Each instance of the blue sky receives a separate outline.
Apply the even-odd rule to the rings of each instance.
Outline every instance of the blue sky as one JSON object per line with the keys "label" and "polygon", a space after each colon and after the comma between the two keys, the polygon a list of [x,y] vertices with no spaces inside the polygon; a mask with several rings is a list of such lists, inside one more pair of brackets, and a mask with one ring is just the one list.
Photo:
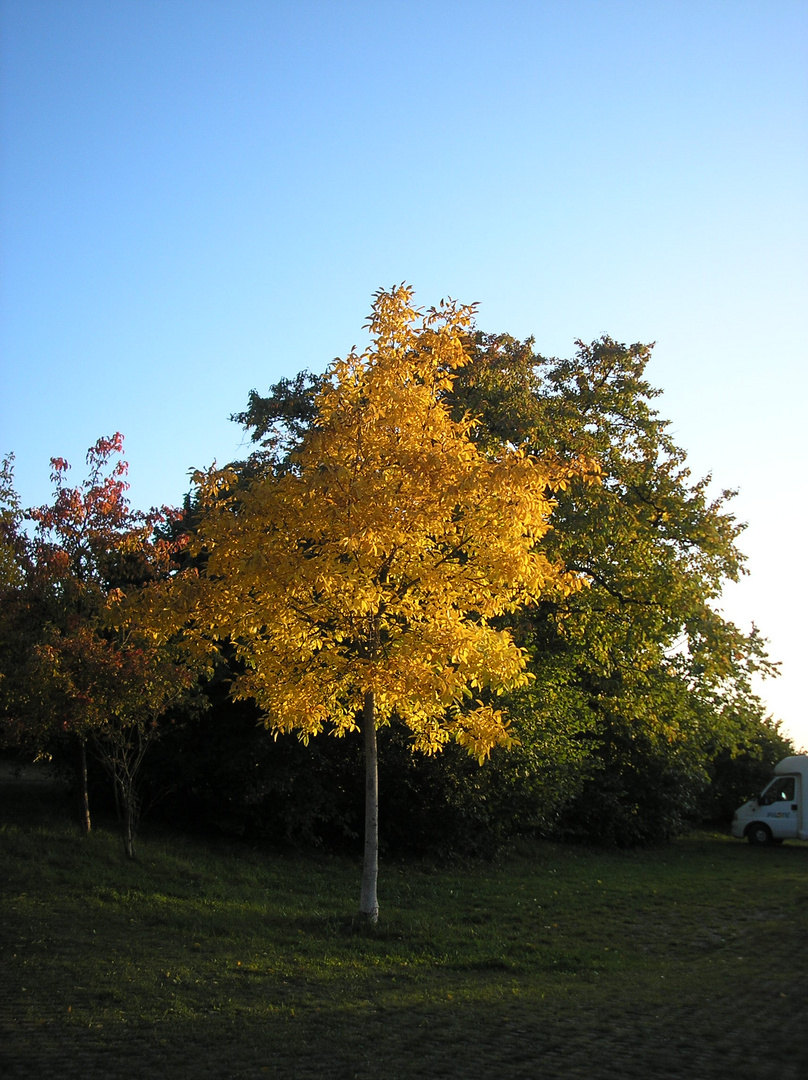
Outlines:
{"label": "blue sky", "polygon": [[718,488],[735,487],[751,576],[725,595],[725,611],[745,628],[756,620],[783,665],[783,677],[763,688],[772,712],[808,748],[808,715],[800,676],[808,643],[804,552],[808,144],[808,5],[802,0],[559,0],[555,2],[252,2],[248,0],[1,0],[0,7],[2,166],[0,185],[0,453],[15,452],[18,490],[28,505],[49,497],[49,457],[65,456],[80,470],[86,448],[104,433],[124,432],[135,506],[181,502],[190,469],[241,455],[243,435],[227,416],[245,405],[248,392],[306,367],[319,370],[358,341],[374,290],[407,279],[426,305],[446,295],[479,303],[480,328],[536,338],[540,352],[562,356],[604,332],[622,341],[657,341],[649,379],[665,391],[658,405],[698,475],[712,472]]}

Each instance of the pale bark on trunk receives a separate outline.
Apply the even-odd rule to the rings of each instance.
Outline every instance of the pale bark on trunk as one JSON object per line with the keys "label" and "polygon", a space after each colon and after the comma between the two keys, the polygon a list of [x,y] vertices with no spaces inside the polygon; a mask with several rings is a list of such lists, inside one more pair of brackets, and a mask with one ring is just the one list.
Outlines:
{"label": "pale bark on trunk", "polygon": [[366,788],[365,793],[365,821],[364,858],[360,902],[360,913],[371,925],[378,922],[379,908],[377,894],[379,832],[378,827],[378,761],[375,716],[375,696],[371,690],[365,693],[362,722],[364,739]]}

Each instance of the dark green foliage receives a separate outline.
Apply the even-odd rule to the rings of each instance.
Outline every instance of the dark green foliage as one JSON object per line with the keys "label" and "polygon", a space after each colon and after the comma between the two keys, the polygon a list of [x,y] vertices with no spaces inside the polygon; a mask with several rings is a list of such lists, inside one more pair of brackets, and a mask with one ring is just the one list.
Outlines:
{"label": "dark green foliage", "polygon": [[561,838],[620,847],[627,847],[665,842],[693,828],[700,819],[700,802],[708,783],[708,776],[687,753],[676,753],[661,748],[642,734],[631,739],[617,735],[609,748],[609,757],[582,786],[581,790],[568,804],[555,832]]}
{"label": "dark green foliage", "polygon": [[381,805],[381,827],[385,845],[391,850],[465,856],[474,855],[489,857],[511,847],[518,838],[551,832],[566,801],[580,783],[584,765],[575,768],[569,762],[554,758],[549,752],[535,753],[542,745],[538,739],[512,749],[494,751],[491,761],[482,767],[458,746],[450,743],[441,755],[427,758],[412,752],[402,729],[394,728],[380,733],[380,768],[383,778]]}
{"label": "dark green foliage", "polygon": [[[737,540],[743,528],[728,510],[733,491],[710,496],[711,477],[693,481],[685,457],[651,403],[660,393],[644,379],[651,347],[621,345],[606,337],[579,348],[570,360],[546,359],[534,353],[531,341],[479,334],[471,363],[455,385],[457,409],[480,416],[479,438],[484,444],[509,439],[535,452],[595,458],[604,472],[599,485],[576,482],[559,494],[548,551],[586,577],[589,586],[556,604],[546,604],[521,619],[520,631],[532,654],[537,686],[536,707],[556,729],[579,730],[588,745],[592,772],[559,819],[559,834],[624,845],[669,839],[700,819],[716,755],[733,755],[765,722],[762,705],[751,687],[754,673],[775,674],[755,627],[748,635],[721,617],[712,605],[725,584],[745,572]],[[562,681],[568,708],[559,714],[556,698],[545,692]]]}
{"label": "dark green foliage", "polygon": [[725,825],[730,822],[736,809],[750,798],[760,793],[773,775],[774,764],[796,752],[793,743],[781,733],[779,724],[767,720],[750,727],[748,738],[735,754],[723,748],[710,762],[710,785],[700,803],[700,818],[706,822],[716,825]]}
{"label": "dark green foliage", "polygon": [[[207,688],[212,706],[206,711],[164,726],[160,740],[153,748],[144,780],[144,799],[152,808],[150,817],[185,829],[211,831],[268,844],[291,844],[353,850],[360,847],[363,809],[362,796],[363,764],[361,738],[358,732],[339,738],[324,735],[304,745],[295,735],[270,736],[264,728],[259,711],[252,703],[229,700],[226,678],[220,677]],[[566,746],[556,730],[540,731],[529,693],[512,704],[520,743],[511,750],[497,752],[492,762],[482,768],[460,747],[451,743],[440,756],[430,757],[412,753],[407,732],[398,724],[379,730],[381,785],[380,815],[384,849],[388,852],[427,852],[437,855],[493,855],[524,835],[552,832],[562,807],[578,789],[591,768],[583,741]]]}
{"label": "dark green foliage", "polygon": [[[639,344],[625,346],[605,336],[561,361],[535,354],[532,341],[479,333],[451,393],[454,411],[478,417],[475,439],[485,449],[510,441],[536,454],[597,460],[602,470],[602,483],[577,482],[557,494],[554,528],[546,542],[551,554],[587,579],[588,587],[559,602],[546,602],[506,623],[531,656],[532,688],[508,703],[520,745],[480,768],[450,747],[434,760],[412,755],[403,735],[394,728],[380,733],[384,836],[388,846],[418,849],[437,844],[445,850],[490,851],[517,835],[531,831],[621,845],[656,843],[682,832],[704,816],[725,816],[738,791],[789,749],[787,742],[770,739],[762,706],[751,687],[755,673],[775,674],[757,630],[745,633],[725,620],[712,607],[725,583],[745,572],[737,541],[743,528],[728,510],[733,491],[711,495],[711,478],[694,480],[654,403],[660,392],[644,378],[652,348]],[[274,742],[265,762],[272,775],[260,805],[274,807],[275,829],[289,836],[326,838],[328,813],[337,814],[345,836],[354,831],[355,811],[338,793],[352,790],[355,747],[318,738],[305,748]],[[275,384],[265,399],[252,390],[247,410],[236,417],[265,448],[274,468],[280,468],[311,420],[318,377],[305,372]],[[312,804],[306,808],[294,795],[309,770]],[[235,767],[232,778],[238,790],[243,773]]]}
{"label": "dark green foliage", "polygon": [[[363,768],[361,740],[357,732],[339,739],[325,735],[305,745],[294,735],[267,736],[256,710],[250,704],[225,702],[184,727],[166,732],[151,756],[147,781],[148,790],[158,796],[151,818],[192,830],[212,831],[270,845],[324,846],[331,850],[358,850],[361,845]],[[530,777],[520,772],[515,758],[484,769],[453,745],[438,759],[411,753],[404,730],[394,726],[379,733],[382,782],[380,808],[384,849],[388,852],[428,852],[437,856],[493,854],[536,825],[552,819],[559,783],[552,765]]]}
{"label": "dark green foliage", "polygon": [[[562,600],[545,602],[504,623],[531,655],[532,687],[506,701],[518,742],[512,750],[496,752],[483,769],[453,744],[433,759],[413,754],[405,732],[394,724],[379,732],[382,841],[387,850],[489,855],[528,833],[622,846],[663,842],[701,820],[724,824],[743,800],[764,785],[775,762],[793,751],[751,690],[754,673],[775,673],[757,630],[745,633],[722,618],[712,606],[724,584],[745,572],[737,542],[743,528],[729,512],[731,490],[712,496],[710,478],[692,480],[684,456],[653,406],[660,393],[644,378],[651,347],[625,346],[604,337],[562,361],[536,355],[532,341],[479,333],[452,392],[454,411],[479,417],[475,438],[484,449],[508,442],[568,459],[584,454],[603,469],[602,484],[575,483],[557,494],[553,531],[546,541],[551,554],[586,577],[589,586]],[[294,736],[271,737],[253,704],[231,702],[225,658],[206,690],[211,710],[166,716],[143,781],[144,804],[166,821],[267,842],[354,847],[361,833],[362,750],[359,736],[315,738],[305,746]],[[266,468],[283,470],[312,418],[319,377],[305,371],[275,384],[265,398],[251,391],[246,411],[235,416],[262,448],[238,468],[245,480]],[[35,640],[49,612],[15,609],[11,601],[28,569],[9,459],[0,475],[0,580],[7,602],[0,624],[0,647],[17,688],[26,679],[26,640]],[[166,524],[167,539],[193,526],[199,510],[188,500],[184,519]],[[130,587],[144,579],[141,566],[117,565],[115,582]],[[53,751],[71,762],[76,750],[55,740]],[[14,619],[31,620],[29,635]]]}
{"label": "dark green foliage", "polygon": [[195,831],[200,829],[272,844],[296,843],[316,846],[326,843],[337,848],[355,841],[362,821],[361,781],[357,788],[354,773],[361,775],[360,747],[349,740],[318,739],[305,746],[294,736],[269,736],[254,703],[230,701],[225,683],[216,683],[209,691],[212,706],[207,711],[165,731],[152,756],[145,784],[155,798],[154,817]]}
{"label": "dark green foliage", "polygon": [[251,431],[251,440],[263,447],[263,454],[258,454],[282,468],[287,463],[291,452],[298,446],[303,434],[313,421],[316,415],[315,396],[321,379],[304,369],[291,379],[285,378],[271,386],[266,397],[259,395],[255,389],[250,391],[247,409],[230,417]]}

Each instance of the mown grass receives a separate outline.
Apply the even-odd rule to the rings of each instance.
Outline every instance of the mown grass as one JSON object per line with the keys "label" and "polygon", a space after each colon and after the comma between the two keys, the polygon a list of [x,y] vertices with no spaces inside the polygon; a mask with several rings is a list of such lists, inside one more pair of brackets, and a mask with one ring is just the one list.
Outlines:
{"label": "mown grass", "polygon": [[4,1076],[107,1077],[430,1077],[775,1077],[796,1080],[808,1074],[808,846],[793,844],[762,852],[718,835],[700,835],[659,850],[613,853],[539,843],[499,863],[439,866],[430,861],[387,861],[381,869],[381,925],[370,931],[355,920],[360,870],[357,860],[320,853],[275,853],[163,835],[144,835],[137,864],[123,861],[117,836],[104,828],[85,839],[41,797],[33,802],[20,787],[0,802],[2,925],[0,929],[0,1070]]}

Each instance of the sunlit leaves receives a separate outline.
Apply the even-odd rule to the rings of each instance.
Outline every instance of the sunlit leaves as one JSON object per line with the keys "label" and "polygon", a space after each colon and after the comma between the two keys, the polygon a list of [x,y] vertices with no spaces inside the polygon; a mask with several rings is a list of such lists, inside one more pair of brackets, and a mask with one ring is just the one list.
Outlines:
{"label": "sunlit leaves", "polygon": [[[586,743],[613,769],[625,760],[632,775],[642,767],[633,755],[641,745],[677,770],[685,760],[692,775],[722,746],[734,747],[764,715],[751,683],[753,673],[774,671],[758,633],[746,634],[723,618],[717,605],[724,585],[743,574],[744,557],[736,544],[743,528],[730,511],[731,490],[711,497],[712,478],[694,479],[668,425],[653,406],[660,393],[645,379],[652,348],[639,344],[626,346],[605,337],[579,348],[569,359],[546,359],[534,353],[532,340],[520,342],[508,337],[478,335],[468,361],[451,392],[456,417],[472,410],[482,418],[472,437],[489,452],[508,442],[531,448],[553,446],[561,459],[592,457],[600,463],[603,483],[585,485],[574,476],[565,488],[558,486],[552,531],[544,542],[548,554],[587,577],[592,587],[543,606],[522,623],[523,640],[530,644],[536,681],[535,708],[548,711],[548,719],[582,732]],[[562,677],[571,712],[560,711],[552,690]]]}
{"label": "sunlit leaves", "polygon": [[377,293],[369,323],[373,344],[365,353],[354,351],[331,365],[314,399],[313,419],[284,469],[271,469],[245,484],[234,471],[212,471],[197,478],[205,515],[191,548],[204,562],[204,575],[174,581],[150,596],[152,618],[167,634],[183,624],[187,638],[198,645],[228,638],[245,670],[236,683],[236,694],[255,697],[276,731],[296,730],[305,738],[327,728],[339,734],[355,727],[366,692],[374,694],[376,721],[384,725],[395,715],[410,727],[414,748],[434,754],[452,737],[482,761],[494,746],[510,741],[504,714],[491,703],[503,692],[526,684],[525,658],[508,633],[491,625],[491,619],[545,594],[561,596],[580,587],[583,579],[546,558],[540,544],[548,530],[554,491],[585,470],[582,461],[534,457],[508,445],[488,453],[473,443],[474,417],[452,417],[445,399],[466,359],[475,310],[449,301],[425,312],[416,310],[409,287]]}

